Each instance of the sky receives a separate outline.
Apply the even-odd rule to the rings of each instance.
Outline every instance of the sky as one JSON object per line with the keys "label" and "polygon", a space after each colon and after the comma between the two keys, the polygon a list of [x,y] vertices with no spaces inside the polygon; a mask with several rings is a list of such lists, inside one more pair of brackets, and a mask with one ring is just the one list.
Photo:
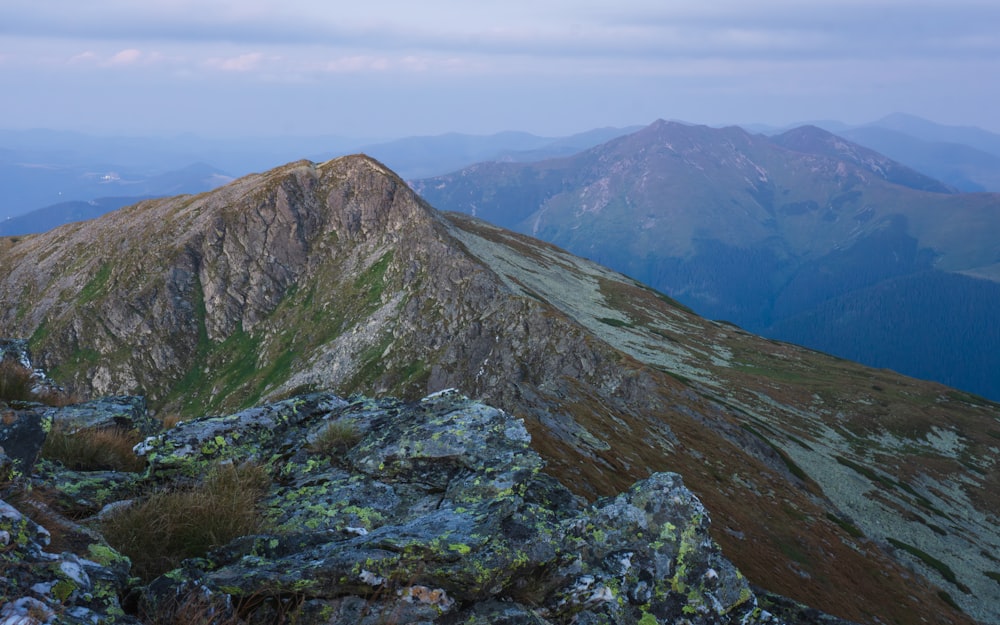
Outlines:
{"label": "sky", "polygon": [[100,134],[160,136],[188,133],[211,137],[332,135],[381,138],[461,132],[479,135],[514,129],[546,136],[561,136],[600,127],[647,124],[659,118],[714,125],[760,123],[782,126],[801,121],[836,120],[858,125],[900,111],[946,124],[976,126],[1000,133],[1000,3],[995,0],[615,0],[506,0],[500,3],[463,0],[279,0],[1,0],[0,5],[0,129],[50,128]]}

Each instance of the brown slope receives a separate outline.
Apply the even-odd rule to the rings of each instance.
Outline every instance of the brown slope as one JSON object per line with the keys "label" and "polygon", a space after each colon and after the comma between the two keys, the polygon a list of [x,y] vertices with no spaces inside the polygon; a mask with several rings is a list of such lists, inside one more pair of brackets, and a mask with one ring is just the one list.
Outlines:
{"label": "brown slope", "polygon": [[[979,615],[991,596],[985,556],[960,573],[965,592],[886,540],[922,547],[957,570],[955,554],[971,547],[987,553],[996,536],[987,527],[975,537],[980,518],[996,518],[996,470],[986,461],[997,408],[924,384],[766,341],[690,314],[630,280],[550,246],[465,217],[435,213],[383,166],[359,156],[318,164],[302,162],[241,180],[214,193],[144,203],[94,221],[0,246],[1,333],[30,336],[35,353],[59,376],[95,393],[144,392],[161,410],[214,411],[309,387],[415,396],[452,386],[525,417],[551,472],[579,492],[593,496],[613,493],[656,470],[677,470],[713,513],[716,539],[753,582],[837,615],[863,622],[969,622],[938,596],[942,590]],[[856,498],[836,486],[860,474],[850,462],[876,476],[856,485]],[[922,415],[912,432],[896,421],[912,410]],[[941,545],[926,542],[930,524],[946,533]],[[956,493],[940,490],[950,480],[960,480]],[[874,391],[886,399],[885,405],[864,399]]]}

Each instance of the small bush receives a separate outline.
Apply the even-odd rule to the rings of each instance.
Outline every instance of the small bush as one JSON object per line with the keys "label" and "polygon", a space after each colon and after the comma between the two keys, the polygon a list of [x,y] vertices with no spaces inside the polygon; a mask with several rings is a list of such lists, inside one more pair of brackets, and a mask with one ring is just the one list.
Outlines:
{"label": "small bush", "polygon": [[55,424],[46,437],[41,453],[42,457],[59,462],[68,468],[76,470],[111,470],[137,472],[144,468],[146,462],[133,452],[133,447],[143,439],[137,431],[116,428],[108,429],[84,429],[73,432],[70,426],[62,424]]}
{"label": "small bush", "polygon": [[214,470],[202,483],[192,488],[157,492],[144,501],[111,513],[102,522],[102,533],[112,547],[132,559],[134,574],[147,581],[177,567],[183,559],[202,556],[240,536],[257,533],[263,529],[263,518],[256,505],[266,492],[270,481],[263,468],[255,465],[223,465]]}
{"label": "small bush", "polygon": [[81,396],[74,392],[68,392],[61,389],[47,388],[35,393],[34,400],[43,404],[54,407],[61,407],[81,403],[86,400]]}
{"label": "small bush", "polygon": [[161,425],[164,430],[168,430],[173,428],[184,420],[182,416],[178,414],[171,414],[160,417],[157,418]]}
{"label": "small bush", "polygon": [[32,372],[13,359],[2,359],[0,363],[0,401],[10,402],[23,401],[34,401]]}
{"label": "small bush", "polygon": [[308,449],[312,452],[332,456],[343,453],[357,444],[361,440],[361,435],[356,425],[350,421],[333,421],[328,424],[318,435],[315,441],[310,444]]}

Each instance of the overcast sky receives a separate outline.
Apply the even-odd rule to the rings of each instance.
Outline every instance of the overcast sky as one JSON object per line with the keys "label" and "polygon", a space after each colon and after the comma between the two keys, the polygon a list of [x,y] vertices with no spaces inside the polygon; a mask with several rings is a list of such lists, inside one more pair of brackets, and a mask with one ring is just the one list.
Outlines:
{"label": "overcast sky", "polygon": [[899,110],[946,124],[975,125],[1000,133],[1000,3],[995,0],[691,0],[507,0],[498,3],[469,0],[86,0],[0,0],[0,128],[42,127],[131,135],[162,135],[189,132],[207,136],[333,134],[352,137],[383,138],[454,131],[483,134],[516,129],[554,137],[597,127],[645,124],[659,118],[710,124],[765,122],[776,125],[829,118],[859,124]]}

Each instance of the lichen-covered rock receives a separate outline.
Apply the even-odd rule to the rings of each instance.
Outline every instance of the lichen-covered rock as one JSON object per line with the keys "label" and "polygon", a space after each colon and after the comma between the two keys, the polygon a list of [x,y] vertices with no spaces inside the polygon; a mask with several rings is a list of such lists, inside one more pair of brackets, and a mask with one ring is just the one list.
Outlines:
{"label": "lichen-covered rock", "polygon": [[656,473],[617,496],[589,504],[546,473],[522,422],[505,412],[449,391],[416,402],[311,394],[225,416],[198,418],[146,439],[138,448],[149,459],[145,475],[63,471],[55,464],[39,463],[35,479],[71,502],[64,505],[80,516],[101,517],[97,505],[128,506],[114,499],[194,483],[220,464],[253,461],[270,474],[271,484],[260,504],[266,523],[263,532],[239,537],[152,580],[129,579],[128,561],[96,539],[80,553],[46,554],[47,533],[9,505],[0,508],[5,563],[2,623],[15,622],[30,610],[53,623],[126,623],[136,615],[161,615],[194,607],[222,622],[238,618],[251,625],[293,621],[300,625],[341,625],[399,623],[542,625],[577,624],[652,625],[656,623],[716,624],[797,623],[795,618],[780,619],[763,609],[751,587],[708,536],[708,512],[675,474]]}
{"label": "lichen-covered rock", "polygon": [[140,396],[112,396],[62,407],[52,408],[46,411],[46,417],[73,429],[105,429],[117,428],[125,430],[136,430],[144,435],[151,435],[161,429],[160,423],[149,415],[147,411],[145,398]]}
{"label": "lichen-covered rock", "polygon": [[273,404],[251,408],[229,416],[208,417],[182,422],[162,435],[151,437],[136,447],[136,453],[147,458],[153,473],[163,477],[174,475],[202,476],[207,468],[225,460],[254,461],[268,462],[273,454],[294,452],[293,446],[303,442],[288,433],[301,432],[304,421],[327,413],[334,408],[345,405],[345,401],[330,394],[320,393],[291,399]]}
{"label": "lichen-covered rock", "polygon": [[1,410],[3,418],[0,418],[0,483],[22,476],[30,474],[44,444],[47,430],[47,423],[39,407],[21,409],[8,408]]}
{"label": "lichen-covered rock", "polygon": [[5,501],[0,500],[0,623],[4,624],[79,625],[98,623],[130,625],[136,620],[126,616],[119,600],[128,587],[128,560],[106,545],[93,543],[86,558],[69,552],[57,554],[46,551],[51,534]]}
{"label": "lichen-covered rock", "polygon": [[[144,450],[152,459],[151,476],[192,463],[254,457],[274,472],[275,482],[265,502],[272,529],[268,533],[242,538],[156,581],[146,609],[155,609],[156,596],[172,597],[191,588],[206,589],[230,603],[278,601],[298,597],[298,623],[420,622],[595,623],[749,623],[762,621],[750,587],[708,536],[708,513],[674,474],[655,474],[616,498],[589,505],[544,473],[522,422],[506,413],[454,393],[440,393],[415,403],[357,398],[349,403],[329,396],[308,396],[223,417],[196,420],[144,443]],[[332,424],[354,428],[349,447],[334,454],[322,453],[317,442]]]}

